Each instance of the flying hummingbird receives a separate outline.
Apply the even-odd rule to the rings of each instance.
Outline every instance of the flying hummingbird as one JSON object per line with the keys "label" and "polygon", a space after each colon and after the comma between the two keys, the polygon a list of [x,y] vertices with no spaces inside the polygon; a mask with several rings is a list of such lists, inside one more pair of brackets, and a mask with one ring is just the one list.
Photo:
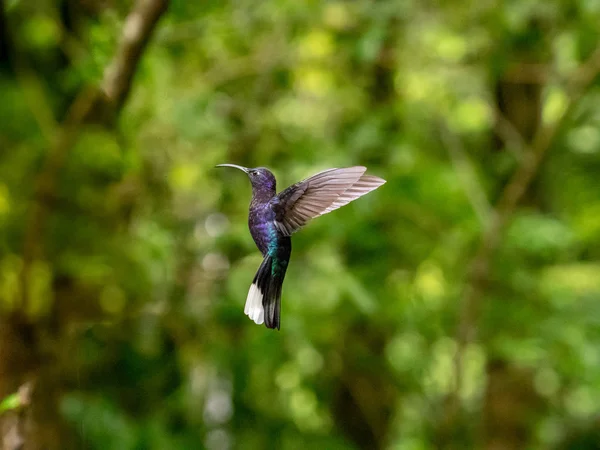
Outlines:
{"label": "flying hummingbird", "polygon": [[364,175],[366,167],[359,166],[322,171],[304,180],[294,184],[277,194],[275,176],[265,167],[248,168],[232,164],[220,164],[215,167],[232,167],[244,171],[249,177],[252,187],[252,198],[249,209],[248,223],[251,235],[264,258],[252,282],[246,300],[244,312],[257,324],[265,323],[267,328],[280,330],[280,308],[282,287],[291,253],[291,235],[302,227],[311,219],[330,212],[347,204],[384,184],[386,181],[376,176]]}

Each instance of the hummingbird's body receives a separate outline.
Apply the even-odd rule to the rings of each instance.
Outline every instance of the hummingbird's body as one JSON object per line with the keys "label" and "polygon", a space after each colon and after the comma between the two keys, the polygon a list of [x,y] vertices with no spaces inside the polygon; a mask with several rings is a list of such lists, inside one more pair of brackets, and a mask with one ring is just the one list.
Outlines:
{"label": "hummingbird's body", "polygon": [[252,237],[264,258],[254,278],[248,293],[244,312],[257,324],[265,323],[268,328],[280,328],[280,311],[281,291],[291,252],[291,235],[313,218],[325,214],[342,206],[379,187],[385,180],[372,176],[364,175],[366,168],[361,166],[339,169],[329,169],[291,186],[280,193],[276,194],[276,181],[274,176],[267,168],[257,168],[251,169],[229,164],[223,164],[216,167],[233,167],[244,171],[249,175],[252,185],[252,198],[249,210],[248,224]]}

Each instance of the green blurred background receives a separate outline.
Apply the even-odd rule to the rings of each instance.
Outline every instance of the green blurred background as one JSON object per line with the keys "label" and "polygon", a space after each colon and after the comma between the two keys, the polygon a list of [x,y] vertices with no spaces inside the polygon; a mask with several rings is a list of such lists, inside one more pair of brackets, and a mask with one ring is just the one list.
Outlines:
{"label": "green blurred background", "polygon": [[[0,0],[0,448],[13,450],[312,449],[600,449],[600,125],[600,4],[599,0],[419,1],[332,1]],[[218,162],[270,167],[278,178],[280,189],[325,168],[363,165],[388,183],[347,207],[315,220],[297,235],[283,292],[281,332],[254,325],[243,313],[246,292],[261,259],[246,226],[250,184],[241,172],[212,169]],[[139,54],[123,58],[134,74],[120,97],[105,92],[110,72],[128,37],[127,19],[145,21],[142,11],[158,7]]]}

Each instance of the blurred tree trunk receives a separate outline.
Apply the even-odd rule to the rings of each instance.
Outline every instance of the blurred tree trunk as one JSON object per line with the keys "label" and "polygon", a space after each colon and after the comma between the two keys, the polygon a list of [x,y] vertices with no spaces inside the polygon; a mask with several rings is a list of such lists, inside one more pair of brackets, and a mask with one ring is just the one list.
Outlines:
{"label": "blurred tree trunk", "polygon": [[544,410],[543,405],[543,400],[535,391],[532,371],[517,367],[502,359],[493,359],[486,364],[487,383],[484,400],[484,425],[485,433],[484,450],[513,450],[527,448],[535,429],[532,425],[535,421],[537,413]]}
{"label": "blurred tree trunk", "polygon": [[[370,328],[366,323],[348,329],[344,337],[344,346],[340,352],[343,359],[343,367],[340,373],[344,375],[337,388],[332,406],[335,421],[338,427],[357,448],[368,450],[375,450],[385,448],[393,412],[396,406],[398,392],[385,363],[385,348],[389,337],[382,330]],[[394,79],[396,68],[396,50],[399,21],[397,17],[393,16],[388,18],[385,31],[385,38],[373,63],[361,69],[365,71],[369,81],[368,88],[370,103],[369,114],[379,116],[379,125],[383,134],[394,136],[399,133],[398,118],[390,106],[392,102],[397,101]],[[382,155],[387,154],[380,148],[370,148],[365,151],[365,163],[382,164]],[[366,365],[357,365],[356,361],[366,362],[361,355],[373,357],[377,356],[376,360]]]}
{"label": "blurred tree trunk", "polygon": [[333,403],[334,420],[337,426],[357,448],[367,450],[374,450],[386,448],[388,433],[393,414],[397,406],[397,390],[393,380],[386,370],[385,346],[387,342],[387,336],[380,330],[369,329],[365,325],[352,328],[345,334],[343,349],[341,353],[343,365],[340,372],[343,376],[335,392]]}
{"label": "blurred tree trunk", "polygon": [[4,0],[0,0],[0,70],[6,70],[10,68],[10,46],[9,33],[7,27],[6,6]]}
{"label": "blurred tree trunk", "polygon": [[[487,385],[484,395],[483,416],[483,448],[490,450],[514,450],[526,448],[531,441],[535,428],[531,425],[535,418],[535,412],[542,400],[535,391],[532,371],[516,366],[512,362],[492,355],[486,366]],[[520,35],[516,42],[527,42],[527,48],[522,48],[517,44],[511,56],[514,62],[507,67],[503,75],[496,80],[495,90],[498,118],[513,128],[527,146],[528,151],[532,151],[533,141],[541,126],[542,108],[542,93],[546,79],[544,61],[548,53],[539,49],[548,46],[543,37],[543,24],[532,18],[525,33],[529,38],[521,40]],[[495,151],[505,151],[508,143],[496,138],[495,143]],[[520,202],[530,202],[531,184]]]}
{"label": "blurred tree trunk", "polygon": [[[31,378],[38,368],[38,357],[35,353],[34,336],[34,327],[23,321],[19,315],[11,315],[0,319],[0,402],[10,395],[18,392],[20,387],[33,380]],[[2,450],[15,450],[23,447],[26,423],[29,422],[29,414],[27,402],[22,402],[17,408],[4,412],[0,417],[0,441]]]}
{"label": "blurred tree trunk", "polygon": [[[82,129],[92,122],[111,126],[127,99],[138,63],[160,18],[167,9],[168,0],[137,0],[126,20],[122,36],[110,65],[106,69],[100,87],[81,89],[67,110],[64,120],[49,146],[39,173],[25,226],[21,275],[21,302],[18,310],[0,317],[0,400],[17,393],[17,404],[0,416],[1,450],[63,450],[81,447],[82,443],[75,439],[61,416],[59,406],[62,394],[74,370],[72,358],[68,353],[71,326],[83,317],[92,321],[102,319],[102,314],[97,306],[97,293],[81,292],[74,288],[76,283],[66,282],[72,289],[64,290],[64,279],[51,282],[53,302],[47,315],[34,318],[26,312],[31,299],[30,282],[35,261],[46,261],[46,230],[54,207],[61,171]],[[45,74],[46,67],[41,68],[32,63],[40,79],[51,78],[57,74]],[[68,7],[68,14],[62,14],[62,18],[76,23],[73,9]],[[3,7],[0,19],[0,32],[7,34]],[[63,7],[73,6],[74,2],[64,2]],[[70,30],[73,23],[67,23],[65,29]],[[56,116],[63,117],[62,111],[56,111]]]}
{"label": "blurred tree trunk", "polygon": [[[495,251],[501,246],[502,234],[518,206],[531,201],[531,189],[540,166],[556,132],[553,126],[544,127],[542,123],[542,93],[545,82],[546,63],[550,55],[548,39],[544,31],[544,22],[533,16],[525,28],[516,35],[507,34],[507,30],[503,30],[493,60],[506,61],[500,73],[494,73],[492,89],[495,95],[496,133],[493,137],[492,152],[513,151],[515,169],[507,174],[495,167],[482,164],[496,176],[498,192],[494,197],[494,212],[485,224],[479,247],[470,264],[464,290],[457,335],[458,349],[455,365],[456,389],[448,403],[443,420],[439,428],[440,442],[443,448],[462,448],[466,441],[488,450],[513,450],[527,448],[531,441],[535,429],[532,425],[540,398],[535,394],[532,371],[514,365],[509,358],[496,355],[493,348],[487,348],[486,383],[480,420],[474,420],[462,407],[459,394],[463,382],[462,369],[466,347],[478,339],[477,333],[482,316],[486,311],[494,311],[494,305],[487,301],[494,286],[490,281],[493,276]],[[496,328],[490,332],[495,336],[505,333],[501,320],[496,320]],[[519,144],[514,148],[515,139]],[[494,156],[488,155],[487,161]]]}

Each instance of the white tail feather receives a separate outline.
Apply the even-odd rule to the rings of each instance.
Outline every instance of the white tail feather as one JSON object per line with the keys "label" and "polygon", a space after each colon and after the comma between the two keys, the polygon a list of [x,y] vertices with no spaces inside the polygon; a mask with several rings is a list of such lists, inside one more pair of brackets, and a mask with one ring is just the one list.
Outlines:
{"label": "white tail feather", "polygon": [[248,294],[245,305],[244,313],[252,320],[257,324],[263,324],[264,320],[264,309],[262,303],[263,295],[257,285],[253,283],[250,288]]}

